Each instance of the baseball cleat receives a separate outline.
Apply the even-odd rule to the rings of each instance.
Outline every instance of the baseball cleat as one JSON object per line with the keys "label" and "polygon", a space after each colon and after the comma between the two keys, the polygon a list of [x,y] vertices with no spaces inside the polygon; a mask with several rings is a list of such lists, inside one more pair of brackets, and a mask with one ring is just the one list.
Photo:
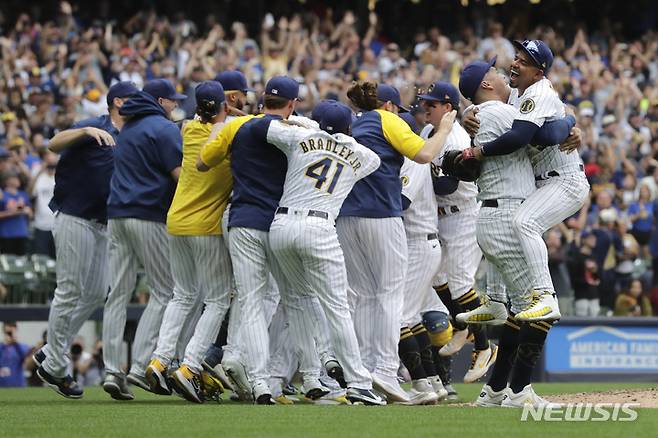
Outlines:
{"label": "baseball cleat", "polygon": [[461,350],[468,340],[469,334],[468,328],[463,330],[454,330],[452,338],[449,343],[443,346],[439,351],[439,355],[444,356],[451,356]]}
{"label": "baseball cleat", "polygon": [[204,401],[212,401],[221,402],[220,396],[225,390],[225,389],[221,381],[212,374],[202,369],[200,373],[201,378],[202,388],[201,394]]}
{"label": "baseball cleat", "polygon": [[41,367],[46,359],[46,355],[42,348],[38,349],[32,356],[32,358],[37,367]]}
{"label": "baseball cleat", "polygon": [[339,383],[340,387],[344,389],[348,387],[344,377],[344,373],[342,368],[339,363],[335,360],[330,360],[325,363],[325,369],[328,376],[335,380]]}
{"label": "baseball cleat", "polygon": [[427,405],[436,404],[440,397],[434,391],[432,386],[427,379],[420,379],[412,382],[412,388],[407,393],[410,400],[408,404],[413,405]]}
{"label": "baseball cleat", "polygon": [[289,383],[283,387],[282,391],[284,395],[295,395],[299,393],[299,390],[291,383]]}
{"label": "baseball cleat", "polygon": [[481,306],[467,312],[456,314],[456,321],[463,323],[472,324],[501,325],[507,320],[508,314],[506,305],[500,302],[490,300],[486,300]]}
{"label": "baseball cleat", "polygon": [[108,374],[103,384],[103,390],[109,394],[113,399],[118,400],[133,400],[134,396],[128,387],[126,379],[123,375]]}
{"label": "baseball cleat", "polygon": [[178,390],[186,400],[196,403],[203,403],[201,375],[194,371],[186,365],[183,365],[173,373],[173,380]]}
{"label": "baseball cleat", "polygon": [[505,388],[499,391],[495,391],[487,384],[485,384],[482,389],[480,393],[475,401],[475,406],[486,407],[501,407],[502,402],[509,389]]}
{"label": "baseball cleat", "polygon": [[430,382],[434,391],[437,395],[438,397],[438,401],[444,400],[448,395],[448,391],[445,388],[441,380],[438,376],[432,376],[427,378]]}
{"label": "baseball cleat", "polygon": [[444,387],[447,392],[447,395],[446,400],[449,401],[457,401],[460,399],[459,398],[458,394],[454,388],[451,384],[448,384],[444,386]]}
{"label": "baseball cleat", "polygon": [[501,403],[501,407],[521,408],[526,405],[530,405],[534,407],[556,408],[560,408],[561,404],[557,403],[553,403],[537,395],[530,384],[525,386],[523,390],[518,393],[513,393],[513,391],[508,388],[504,395]]}
{"label": "baseball cleat", "polygon": [[146,391],[151,392],[151,389],[149,384],[145,377],[131,372],[131,373],[128,374],[127,378],[127,382],[135,386],[137,386]]}
{"label": "baseball cleat", "polygon": [[153,358],[150,362],[145,371],[145,378],[149,385],[151,392],[162,395],[171,395],[172,391],[167,381],[167,367],[157,358]]}
{"label": "baseball cleat", "polygon": [[409,403],[410,401],[409,395],[402,389],[396,377],[389,378],[372,373],[373,387],[384,394],[388,402],[392,402]]}
{"label": "baseball cleat", "polygon": [[83,390],[70,375],[60,378],[53,376],[47,372],[40,366],[36,371],[37,376],[48,386],[64,397],[74,399],[79,399],[83,397]]}
{"label": "baseball cleat", "polygon": [[490,346],[485,350],[473,350],[472,355],[471,365],[464,377],[464,383],[471,383],[476,381],[485,375],[490,367],[496,362],[498,347],[494,344],[490,342]]}
{"label": "baseball cleat", "polygon": [[533,292],[532,300],[528,307],[515,315],[515,319],[519,321],[531,322],[534,321],[550,321],[557,320],[561,318],[558,302],[554,293],[546,292],[541,293]]}
{"label": "baseball cleat", "polygon": [[347,389],[346,395],[346,399],[352,404],[374,405],[383,406],[387,404],[386,400],[374,391],[370,389],[363,389],[351,387]]}
{"label": "baseball cleat", "polygon": [[230,380],[221,364],[218,364],[212,368],[209,363],[203,360],[202,365],[203,369],[209,373],[214,377],[219,380],[224,388],[233,391],[234,389],[230,381]]}
{"label": "baseball cleat", "polygon": [[346,398],[346,391],[343,389],[336,390],[332,390],[327,394],[318,399],[311,401],[315,404],[320,405],[351,405],[350,401]]}
{"label": "baseball cleat", "polygon": [[304,394],[305,398],[311,401],[314,401],[319,399],[329,394],[330,390],[321,386],[320,387],[316,387],[312,388],[309,390],[304,392]]}
{"label": "baseball cleat", "polygon": [[252,390],[243,365],[238,361],[225,358],[222,366],[234,390],[238,395],[240,399],[245,401],[252,400]]}
{"label": "baseball cleat", "polygon": [[294,405],[294,401],[283,394],[278,395],[280,396],[272,397],[276,404],[287,405]]}
{"label": "baseball cleat", "polygon": [[270,388],[265,382],[261,381],[257,381],[254,385],[253,390],[253,399],[255,400],[255,404],[264,405],[271,405],[276,404],[275,400],[272,398],[272,394]]}

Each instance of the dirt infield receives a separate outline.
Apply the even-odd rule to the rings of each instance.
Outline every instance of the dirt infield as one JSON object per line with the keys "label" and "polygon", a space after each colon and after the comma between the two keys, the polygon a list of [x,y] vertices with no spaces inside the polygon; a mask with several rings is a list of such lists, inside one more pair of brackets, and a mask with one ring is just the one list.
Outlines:
{"label": "dirt infield", "polygon": [[640,408],[658,408],[658,388],[652,388],[650,389],[634,390],[634,389],[599,392],[585,392],[569,394],[562,394],[544,397],[552,402],[566,403],[640,403]]}

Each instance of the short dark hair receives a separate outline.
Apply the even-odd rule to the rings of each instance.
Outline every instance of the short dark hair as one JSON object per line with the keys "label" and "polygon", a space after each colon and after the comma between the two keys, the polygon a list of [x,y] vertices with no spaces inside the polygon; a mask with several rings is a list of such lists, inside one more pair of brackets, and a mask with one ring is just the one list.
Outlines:
{"label": "short dark hair", "polygon": [[290,99],[284,97],[268,94],[264,94],[264,107],[267,109],[281,109],[288,105]]}

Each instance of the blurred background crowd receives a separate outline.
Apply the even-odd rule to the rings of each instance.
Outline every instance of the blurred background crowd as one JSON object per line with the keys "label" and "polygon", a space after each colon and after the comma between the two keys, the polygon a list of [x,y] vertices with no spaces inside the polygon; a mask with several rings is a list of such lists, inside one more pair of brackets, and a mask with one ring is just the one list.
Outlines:
{"label": "blurred background crowd", "polygon": [[[41,3],[31,6],[12,0],[5,1],[0,13],[0,255],[43,254],[54,258],[51,230],[54,219],[47,204],[52,196],[57,155],[47,151],[48,139],[77,120],[105,113],[107,88],[117,81],[131,80],[139,87],[152,78],[168,78],[188,97],[172,115],[178,121],[194,116],[194,86],[226,69],[243,70],[254,90],[244,111],[255,112],[265,82],[274,75],[289,74],[302,83],[300,113],[308,113],[319,100],[330,98],[347,101],[345,92],[353,80],[375,80],[399,87],[405,103],[413,105],[415,96],[435,80],[457,81],[461,67],[472,60],[498,56],[497,68],[506,70],[514,56],[512,39],[539,38],[548,43],[556,57],[549,78],[565,103],[574,107],[583,136],[582,158],[592,187],[590,200],[579,213],[546,234],[553,277],[565,314],[638,316],[658,314],[658,53],[657,5],[649,1],[635,1],[633,11],[619,2],[601,1],[593,11],[588,2],[523,0],[499,1],[370,1],[200,2],[182,12],[178,2],[118,1]],[[6,289],[0,285],[0,301],[7,300]]]}

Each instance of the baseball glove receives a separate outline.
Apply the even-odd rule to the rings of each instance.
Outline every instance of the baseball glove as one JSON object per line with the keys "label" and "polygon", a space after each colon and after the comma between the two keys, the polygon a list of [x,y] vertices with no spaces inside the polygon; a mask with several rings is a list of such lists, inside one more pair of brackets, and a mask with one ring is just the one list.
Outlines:
{"label": "baseball glove", "polygon": [[480,175],[480,161],[472,157],[464,159],[462,151],[454,150],[450,150],[444,154],[443,158],[442,167],[443,172],[447,175],[455,177],[462,181],[472,182],[477,180]]}

